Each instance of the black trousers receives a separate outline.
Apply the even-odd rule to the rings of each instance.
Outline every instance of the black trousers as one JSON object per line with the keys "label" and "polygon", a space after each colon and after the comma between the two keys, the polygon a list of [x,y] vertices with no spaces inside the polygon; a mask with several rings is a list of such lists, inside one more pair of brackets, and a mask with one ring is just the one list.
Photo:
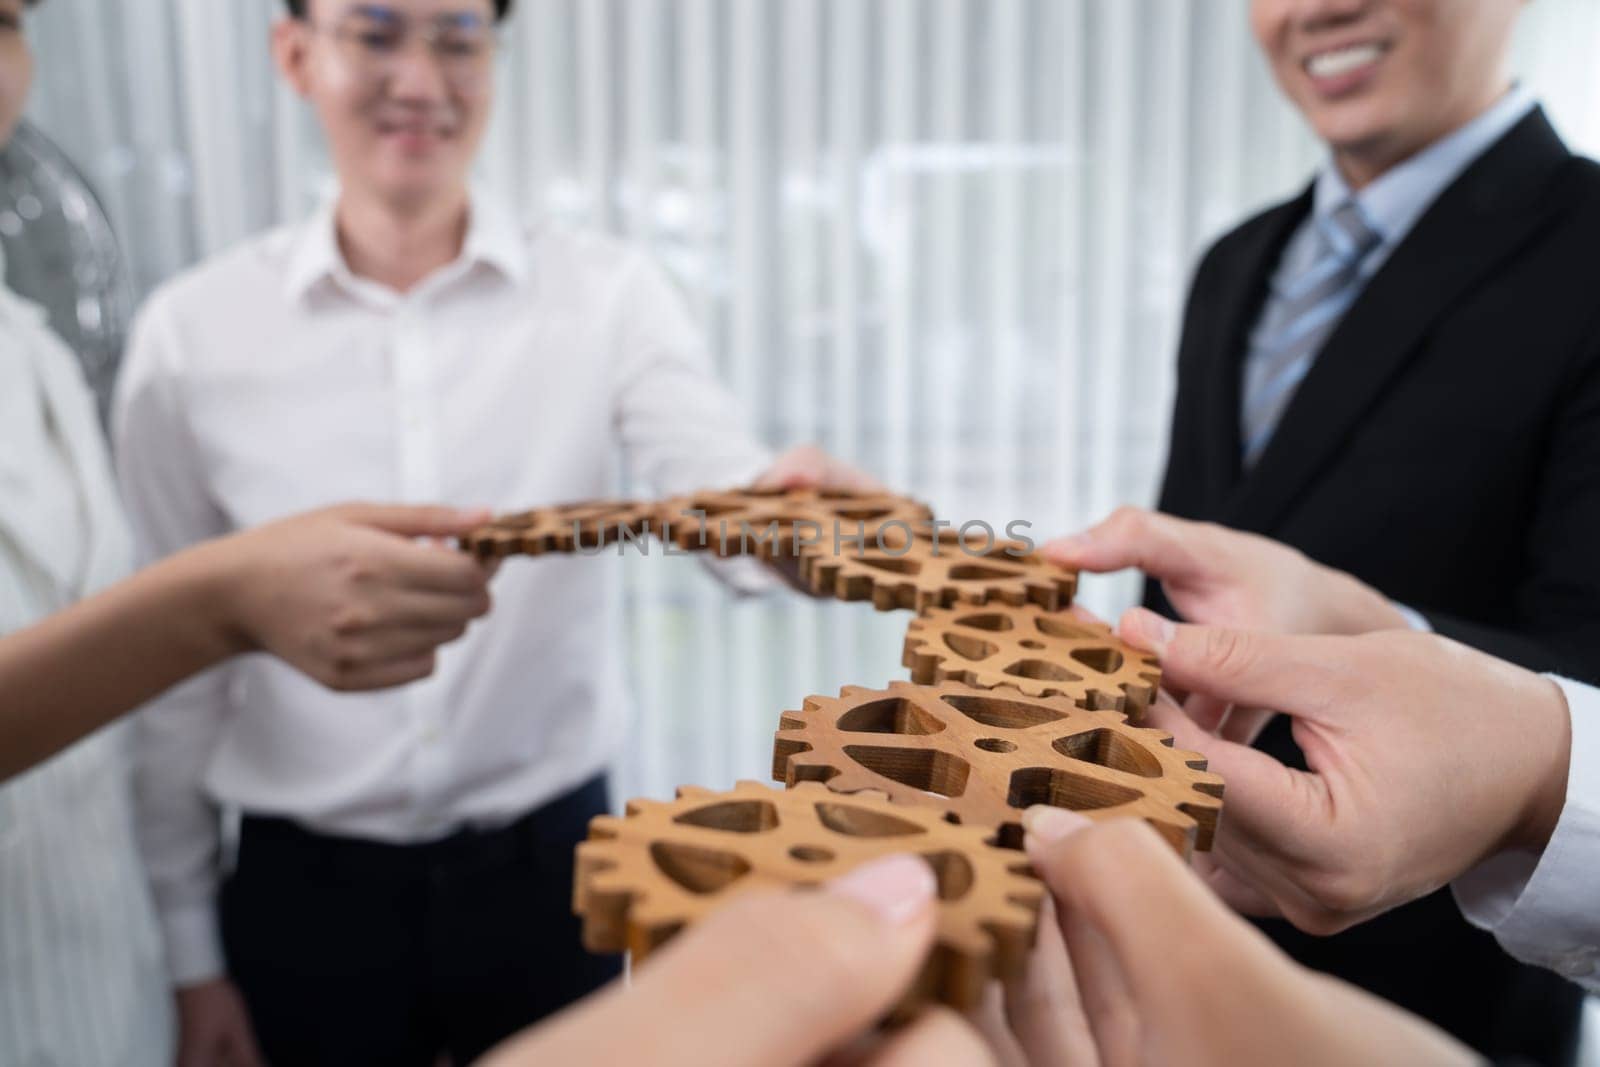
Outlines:
{"label": "black trousers", "polygon": [[590,955],[580,944],[580,924],[571,911],[574,846],[586,836],[588,819],[608,809],[603,775],[503,829],[467,830],[437,842],[406,846],[318,835],[282,818],[244,818],[236,867],[221,889],[221,927],[228,968],[245,999],[265,1057],[275,1067],[436,1067],[442,1054],[462,1067],[498,1042],[601,986],[620,973],[620,957]]}

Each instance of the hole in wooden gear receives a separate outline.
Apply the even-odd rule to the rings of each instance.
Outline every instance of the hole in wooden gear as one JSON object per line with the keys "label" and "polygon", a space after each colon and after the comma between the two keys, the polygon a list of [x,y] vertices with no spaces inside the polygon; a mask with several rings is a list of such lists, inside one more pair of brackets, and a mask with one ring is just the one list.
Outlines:
{"label": "hole in wooden gear", "polygon": [[1027,659],[1013,663],[1005,669],[1004,673],[1012,676],[1041,681],[1060,681],[1065,682],[1082,680],[1080,676],[1053,662],[1040,659]]}
{"label": "hole in wooden gear", "polygon": [[999,651],[999,646],[976,636],[953,632],[945,634],[945,642],[952,651],[969,660],[983,660]]}
{"label": "hole in wooden gear", "polygon": [[843,802],[820,802],[815,805],[817,817],[820,823],[829,829],[846,836],[870,838],[912,836],[925,833],[924,827],[878,810],[869,809]]}
{"label": "hole in wooden gear", "polygon": [[868,556],[862,556],[859,561],[865,565],[881,571],[897,574],[914,576],[920,574],[922,566],[921,562],[911,559],[891,557],[887,558]]}
{"label": "hole in wooden gear", "polygon": [[690,892],[703,895],[718,892],[748,874],[751,869],[750,864],[736,854],[692,845],[670,842],[654,842],[650,848],[650,855],[659,870],[674,882]]}
{"label": "hole in wooden gear", "polygon": [[1039,614],[1034,617],[1035,624],[1040,631],[1050,637],[1069,640],[1075,640],[1093,637],[1098,635],[1096,631],[1069,616],[1058,614]]}
{"label": "hole in wooden gear", "polygon": [[858,522],[868,522],[883,518],[892,514],[892,508],[840,508],[831,510],[835,517],[845,521]]}
{"label": "hole in wooden gear", "polygon": [[760,833],[775,829],[780,822],[776,807],[768,802],[756,800],[733,800],[716,803],[674,816],[673,822],[733,833]]}
{"label": "hole in wooden gear", "polygon": [[1009,615],[1000,613],[982,613],[968,616],[955,620],[953,625],[977,629],[992,632],[1004,632],[1014,629],[1014,621]]}
{"label": "hole in wooden gear", "polygon": [[1016,750],[1017,746],[1012,742],[997,738],[983,738],[974,742],[976,747],[987,752],[998,753],[1009,753]]}
{"label": "hole in wooden gear", "polygon": [[1064,719],[1065,714],[1047,707],[989,696],[944,695],[942,701],[968,717],[984,725],[1001,729],[1025,729]]}
{"label": "hole in wooden gear", "polygon": [[1110,647],[1099,647],[1074,650],[1071,654],[1073,659],[1098,672],[1105,674],[1112,674],[1123,666],[1124,656],[1117,650]]}
{"label": "hole in wooden gear", "polygon": [[962,564],[949,568],[948,579],[954,581],[1005,581],[1017,577],[1017,571],[1003,570],[989,565],[969,564]]}
{"label": "hole in wooden gear", "polygon": [[921,856],[933,869],[936,878],[938,898],[944,901],[959,900],[971,890],[975,881],[975,875],[971,862],[958,852],[946,850],[934,853],[925,853]]}
{"label": "hole in wooden gear", "polygon": [[1035,640],[1030,639],[1019,642],[1021,647],[1033,651],[1039,651],[1044,650],[1047,646],[1043,643]]}
{"label": "hole in wooden gear", "polygon": [[906,786],[950,798],[960,797],[965,790],[971,766],[965,761],[948,753],[925,749],[908,749],[877,746],[853,745],[843,748],[846,755],[867,769]]}
{"label": "hole in wooden gear", "polygon": [[836,858],[836,854],[831,850],[818,846],[798,845],[789,849],[789,855],[793,858],[802,862],[813,863],[829,862]]}
{"label": "hole in wooden gear", "polygon": [[1079,811],[1085,811],[1113,807],[1140,799],[1142,794],[1134,788],[1081,775],[1063,769],[1038,767],[1020,769],[1012,774],[1007,802],[1013,807],[1024,808],[1037,804],[1043,804]]}
{"label": "hole in wooden gear", "polygon": [[1162,769],[1158,759],[1127,736],[1109,729],[1099,729],[1060,738],[1054,741],[1052,747],[1064,756],[1146,778],[1162,777]]}
{"label": "hole in wooden gear", "polygon": [[839,718],[837,726],[840,731],[908,735],[924,735],[936,733],[945,729],[945,723],[912,702],[902,698],[886,698],[854,707]]}

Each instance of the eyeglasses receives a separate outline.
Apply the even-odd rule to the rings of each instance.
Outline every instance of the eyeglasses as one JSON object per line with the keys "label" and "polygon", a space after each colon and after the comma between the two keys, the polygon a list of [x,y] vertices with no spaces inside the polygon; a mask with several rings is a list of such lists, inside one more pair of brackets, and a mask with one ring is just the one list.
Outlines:
{"label": "eyeglasses", "polygon": [[306,21],[309,28],[332,37],[351,68],[375,82],[391,77],[415,40],[421,40],[448,81],[460,92],[481,89],[491,76],[498,38],[494,25],[476,13],[452,13],[418,21],[383,5],[364,5],[354,8],[330,24],[319,26]]}

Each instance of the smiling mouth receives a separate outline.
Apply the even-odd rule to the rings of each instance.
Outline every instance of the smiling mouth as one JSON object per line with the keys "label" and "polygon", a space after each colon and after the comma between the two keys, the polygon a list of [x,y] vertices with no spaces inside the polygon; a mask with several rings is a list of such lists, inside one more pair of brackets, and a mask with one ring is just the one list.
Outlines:
{"label": "smiling mouth", "polygon": [[453,134],[453,128],[447,124],[432,122],[381,121],[376,124],[379,134],[384,136],[427,137],[439,140],[448,140]]}
{"label": "smiling mouth", "polygon": [[1341,78],[1376,64],[1390,48],[1384,42],[1366,42],[1317,53],[1304,60],[1303,68],[1313,79],[1322,80]]}

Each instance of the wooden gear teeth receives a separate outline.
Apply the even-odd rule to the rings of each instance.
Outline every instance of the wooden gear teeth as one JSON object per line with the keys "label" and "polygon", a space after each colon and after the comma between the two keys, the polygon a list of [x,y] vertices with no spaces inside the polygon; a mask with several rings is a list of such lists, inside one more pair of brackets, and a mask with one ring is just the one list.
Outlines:
{"label": "wooden gear teeth", "polygon": [[1159,688],[1160,670],[1157,659],[1120,641],[1106,625],[1082,620],[1064,612],[1048,612],[1036,606],[988,605],[974,608],[927,608],[908,625],[903,662],[916,683],[959,682],[982,689],[1012,688],[1032,697],[1062,696],[1087,709],[1124,711],[1133,722],[1141,719]]}
{"label": "wooden gear teeth", "polygon": [[958,530],[922,528],[908,541],[895,528],[887,531],[891,542],[886,548],[870,544],[865,550],[839,555],[817,553],[801,555],[801,577],[814,592],[846,601],[870,600],[878,610],[915,609],[966,603],[981,605],[997,602],[1013,605],[1034,604],[1052,612],[1069,607],[1076,590],[1077,573],[1044,561],[1023,543],[989,538],[964,540]]}
{"label": "wooden gear teeth", "polygon": [[1186,858],[1193,849],[1210,849],[1220,809],[1224,782],[1207,770],[1204,756],[1175,749],[1170,734],[1130,725],[1120,712],[1087,710],[1062,697],[1028,697],[1018,692],[980,689],[953,683],[927,687],[898,681],[885,690],[845,687],[838,698],[808,697],[802,711],[784,713],[774,743],[773,776],[792,787],[812,780],[838,792],[883,791],[896,803],[930,808],[966,825],[1001,828],[1001,844],[1019,844],[1021,811],[1037,803],[1080,811],[1094,818],[1133,817],[1145,819]]}
{"label": "wooden gear teeth", "polygon": [[897,526],[908,531],[928,524],[933,513],[918,501],[888,493],[814,489],[762,490],[750,488],[684,496],[661,503],[658,526],[681,549],[713,551],[721,555],[752,554],[765,559],[796,558],[808,551],[832,550],[835,539],[875,544],[884,528]]}
{"label": "wooden gear teeth", "polygon": [[901,1008],[937,1000],[963,1010],[978,1006],[989,980],[1020,977],[1026,970],[1044,890],[1018,853],[991,843],[992,828],[952,825],[931,809],[892,804],[879,793],[838,794],[818,783],[801,783],[787,791],[746,780],[727,793],[683,786],[674,802],[630,801],[626,817],[600,816],[590,822],[589,839],[578,847],[573,909],[583,918],[585,944],[594,952],[632,951],[636,962],[737,893],[751,889],[820,884],[875,858],[907,852],[922,856],[933,867],[940,886],[937,943]]}

